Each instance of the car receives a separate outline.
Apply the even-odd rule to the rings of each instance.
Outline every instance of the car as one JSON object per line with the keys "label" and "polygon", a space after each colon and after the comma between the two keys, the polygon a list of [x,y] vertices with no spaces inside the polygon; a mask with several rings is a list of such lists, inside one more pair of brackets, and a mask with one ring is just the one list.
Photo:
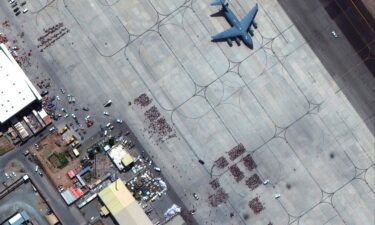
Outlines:
{"label": "car", "polygon": [[334,38],[338,38],[338,36],[336,32],[336,31],[333,30],[331,33],[332,34]]}
{"label": "car", "polygon": [[5,172],[5,175],[8,180],[10,178],[9,174]]}
{"label": "car", "polygon": [[65,133],[68,129],[66,125],[65,128],[64,126],[61,130],[60,129],[58,133],[61,135]]}
{"label": "car", "polygon": [[108,107],[113,103],[111,102],[113,101],[109,100],[104,103],[104,107]]}
{"label": "car", "polygon": [[23,2],[19,4],[22,6],[26,5],[26,1],[23,1]]}
{"label": "car", "polygon": [[28,9],[26,7],[23,11],[23,13],[27,13],[28,11]]}
{"label": "car", "polygon": [[48,130],[51,132],[53,132],[55,129],[55,127],[52,127]]}
{"label": "car", "polygon": [[37,166],[36,164],[35,171],[36,172],[38,172],[39,168],[38,164]]}
{"label": "car", "polygon": [[16,177],[18,175],[14,172],[12,172],[13,177]]}
{"label": "car", "polygon": [[281,195],[279,194],[275,194],[274,198],[277,199],[281,197]]}
{"label": "car", "polygon": [[91,118],[90,115],[87,115],[85,118],[86,121],[90,119]]}
{"label": "car", "polygon": [[24,153],[24,155],[25,157],[29,155],[29,150],[26,150]]}
{"label": "car", "polygon": [[68,112],[67,114],[64,115],[64,118],[70,117],[69,116]]}
{"label": "car", "polygon": [[58,185],[58,190],[60,193],[64,191],[64,188],[61,184],[59,187]]}
{"label": "car", "polygon": [[14,0],[10,0],[9,3],[12,4],[16,1]]}
{"label": "car", "polygon": [[16,16],[20,15],[21,12],[19,11],[15,13]]}
{"label": "car", "polygon": [[106,111],[105,111],[102,113],[106,116],[109,116],[109,113]]}
{"label": "car", "polygon": [[62,88],[60,88],[61,93],[64,94],[65,94],[65,90]]}
{"label": "car", "polygon": [[161,172],[161,169],[158,167],[154,167],[154,170],[158,172]]}
{"label": "car", "polygon": [[[15,13],[20,10],[19,9],[19,8],[18,7],[13,10]],[[17,47],[12,47],[12,50],[17,50]]]}
{"label": "car", "polygon": [[111,125],[111,123],[107,123],[106,126],[108,129]]}
{"label": "car", "polygon": [[44,90],[41,92],[41,96],[44,96],[48,94],[50,92],[48,90]]}
{"label": "car", "polygon": [[77,118],[75,114],[71,114],[71,115],[75,120]]}
{"label": "car", "polygon": [[17,2],[15,2],[10,6],[13,8],[17,6]]}
{"label": "car", "polygon": [[87,107],[83,107],[82,110],[87,111],[89,111],[89,108]]}
{"label": "car", "polygon": [[42,178],[43,176],[43,174],[39,169],[38,173]]}
{"label": "car", "polygon": [[117,119],[116,122],[120,124],[123,123],[123,120],[119,119]]}
{"label": "car", "polygon": [[199,200],[199,198],[197,194],[195,193],[193,193],[193,197],[197,200]]}

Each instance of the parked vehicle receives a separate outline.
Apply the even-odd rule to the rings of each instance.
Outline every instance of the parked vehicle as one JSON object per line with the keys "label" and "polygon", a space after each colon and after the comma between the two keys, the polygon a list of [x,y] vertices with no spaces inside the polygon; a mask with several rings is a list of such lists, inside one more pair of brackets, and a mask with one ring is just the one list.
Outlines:
{"label": "parked vehicle", "polygon": [[111,102],[113,101],[109,100],[104,103],[104,107],[108,107],[113,103]]}
{"label": "parked vehicle", "polygon": [[198,193],[193,193],[193,195],[195,199],[195,200],[199,200],[199,198],[197,194]]}
{"label": "parked vehicle", "polygon": [[44,96],[48,94],[50,92],[48,90],[44,90],[41,92],[41,96]]}

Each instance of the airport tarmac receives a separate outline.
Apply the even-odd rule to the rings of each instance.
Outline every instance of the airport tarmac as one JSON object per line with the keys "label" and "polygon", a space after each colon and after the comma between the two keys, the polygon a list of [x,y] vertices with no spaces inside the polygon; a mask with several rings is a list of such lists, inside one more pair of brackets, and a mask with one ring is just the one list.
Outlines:
{"label": "airport tarmac", "polygon": [[[33,81],[41,73],[48,74],[58,85],[75,94],[77,101],[89,105],[98,120],[102,121],[103,102],[112,98],[113,104],[109,109],[111,117],[124,119],[133,130],[189,210],[196,209],[194,217],[199,224],[373,224],[375,179],[374,159],[374,136],[276,0],[260,0],[254,39],[254,50],[250,50],[243,45],[230,47],[225,43],[210,43],[210,36],[229,27],[223,18],[209,17],[219,9],[211,6],[208,1],[171,0],[159,1],[113,1],[45,1],[29,0],[29,12],[9,20],[22,23],[23,27],[16,25],[13,29],[25,32],[25,46],[33,49],[34,65],[28,74]],[[143,108],[127,104],[143,93],[149,95],[162,114],[172,126],[178,136],[161,143],[149,136]],[[41,53],[36,47],[44,29],[61,22],[69,29],[69,33]],[[215,193],[209,182],[216,178],[228,196],[227,202],[213,208],[207,199]],[[256,1],[230,1],[230,6],[238,17],[243,17]],[[256,172],[263,181],[267,179],[271,182],[250,190],[244,182]],[[241,142],[247,151],[235,160],[229,160],[227,152]],[[249,202],[257,196],[263,205],[264,210],[256,214],[248,207]],[[243,157],[250,153],[258,167],[250,172],[244,165]],[[236,164],[245,177],[237,183],[228,168]],[[214,166],[214,162],[223,155],[230,164],[220,169]],[[2,15],[12,15],[2,2]],[[193,197],[193,193],[198,193],[198,201]],[[197,160],[204,160],[204,166]],[[273,198],[280,193],[280,199]]]}

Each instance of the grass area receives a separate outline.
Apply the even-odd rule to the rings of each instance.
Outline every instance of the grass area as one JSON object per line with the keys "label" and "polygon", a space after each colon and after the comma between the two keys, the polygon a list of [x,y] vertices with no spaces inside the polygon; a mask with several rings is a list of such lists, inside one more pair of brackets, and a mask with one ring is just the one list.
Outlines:
{"label": "grass area", "polygon": [[52,164],[55,167],[61,169],[68,165],[69,162],[68,161],[64,153],[53,153],[48,159]]}

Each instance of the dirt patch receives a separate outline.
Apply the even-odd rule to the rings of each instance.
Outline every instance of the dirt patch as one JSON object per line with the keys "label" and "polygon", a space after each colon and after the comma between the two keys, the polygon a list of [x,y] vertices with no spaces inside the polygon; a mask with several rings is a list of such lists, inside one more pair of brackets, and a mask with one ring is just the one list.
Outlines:
{"label": "dirt patch", "polygon": [[6,152],[11,151],[14,147],[14,146],[4,135],[0,137],[0,156],[6,153]]}
{"label": "dirt patch", "polygon": [[64,188],[68,187],[73,186],[73,182],[67,175],[68,171],[73,170],[80,167],[80,157],[76,158],[71,152],[72,148],[66,144],[61,135],[56,132],[47,136],[43,139],[37,143],[37,147],[35,146],[31,151],[34,157],[38,162],[39,166],[41,166],[46,174],[55,186],[56,188],[60,186],[64,187]]}
{"label": "dirt patch", "polygon": [[16,161],[11,161],[6,165],[5,169],[6,168],[11,171],[13,171],[19,173],[24,173],[25,171],[21,164]]}

